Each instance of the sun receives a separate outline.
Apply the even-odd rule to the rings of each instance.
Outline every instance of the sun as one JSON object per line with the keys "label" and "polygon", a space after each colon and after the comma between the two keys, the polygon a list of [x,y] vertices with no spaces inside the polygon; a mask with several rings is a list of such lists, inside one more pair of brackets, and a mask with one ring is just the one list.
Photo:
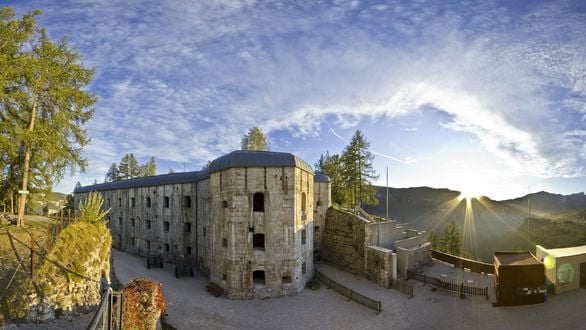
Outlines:
{"label": "sun", "polygon": [[461,200],[466,199],[468,202],[472,200],[473,199],[478,199],[482,196],[480,193],[469,191],[461,191],[459,197],[458,195],[458,200]]}
{"label": "sun", "polygon": [[467,199],[465,200],[470,201],[473,199],[480,199],[483,195],[483,194],[479,188],[481,187],[472,185],[470,186],[466,186],[459,188],[460,194],[457,199],[460,200]]}

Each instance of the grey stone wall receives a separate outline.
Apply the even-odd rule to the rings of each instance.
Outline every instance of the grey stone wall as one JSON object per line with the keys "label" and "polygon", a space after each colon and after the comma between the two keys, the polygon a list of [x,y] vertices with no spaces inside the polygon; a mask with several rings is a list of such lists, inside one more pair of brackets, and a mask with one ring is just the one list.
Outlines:
{"label": "grey stone wall", "polygon": [[319,256],[320,251],[323,238],[323,234],[325,230],[325,222],[327,211],[331,205],[331,182],[314,182],[314,200],[315,204],[314,209],[314,255]]}
{"label": "grey stone wall", "polygon": [[392,257],[393,251],[388,249],[376,246],[369,246],[366,251],[367,252],[366,261],[365,277],[370,280],[377,282],[381,287],[389,288],[392,284],[393,264]]}
{"label": "grey stone wall", "polygon": [[198,202],[194,184],[179,184],[154,186],[102,191],[105,207],[111,209],[106,218],[113,235],[113,246],[122,250],[145,256],[150,252],[161,252],[165,261],[174,261],[178,258],[190,258],[196,262],[198,236],[195,219],[198,205],[205,205],[205,200]]}
{"label": "grey stone wall", "polygon": [[[372,223],[359,216],[330,208],[327,213],[325,229],[320,253],[320,257],[328,263],[351,273],[365,277],[378,283],[382,286],[387,287],[391,284],[393,272],[397,272],[406,277],[407,269],[413,269],[431,260],[429,243],[423,243],[423,235],[408,238],[406,225],[398,225],[394,222],[382,223]],[[377,242],[381,242],[381,236],[384,244],[388,246],[394,246],[397,250],[397,265],[393,265],[393,250],[386,247],[377,246]],[[390,238],[403,238],[391,243]],[[415,234],[418,231],[410,231]]]}
{"label": "grey stone wall", "polygon": [[[225,165],[221,160],[211,173],[205,172],[191,182],[166,184],[164,174],[144,181],[129,181],[120,188],[115,184],[95,185],[105,199],[104,208],[112,209],[107,216],[108,224],[113,237],[113,246],[122,250],[145,256],[150,252],[162,252],[165,261],[172,262],[182,258],[189,258],[215,283],[224,288],[230,298],[243,299],[274,297],[296,294],[305,288],[305,284],[314,277],[313,255],[315,247],[320,245],[321,235],[316,236],[314,231],[323,232],[326,211],[330,204],[330,183],[318,182],[316,186],[310,166],[297,162],[291,165],[266,167]],[[92,186],[75,193],[76,205],[88,195]],[[274,161],[281,161],[283,154],[262,153]],[[140,182],[155,182],[154,186],[140,186]],[[321,222],[316,227],[314,218]],[[253,157],[253,153],[241,157]],[[257,162],[248,159],[248,164]]]}
{"label": "grey stone wall", "polygon": [[[288,167],[286,168],[231,168],[211,174],[210,180],[211,202],[211,235],[212,259],[210,280],[226,289],[230,298],[257,298],[272,297],[295,294],[303,289],[308,279],[313,277],[313,175],[298,168]],[[262,236],[262,242],[254,238]],[[254,199],[262,197],[262,202]]]}
{"label": "grey stone wall", "polygon": [[365,267],[366,247],[371,245],[372,239],[372,233],[368,226],[366,221],[359,217],[330,208],[327,212],[325,228],[320,255],[325,261],[337,267],[354,274],[363,275]]}

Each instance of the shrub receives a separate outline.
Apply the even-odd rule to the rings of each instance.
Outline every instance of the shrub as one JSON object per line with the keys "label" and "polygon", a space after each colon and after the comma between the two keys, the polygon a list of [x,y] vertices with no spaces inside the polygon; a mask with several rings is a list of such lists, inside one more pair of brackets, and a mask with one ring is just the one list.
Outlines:
{"label": "shrub", "polygon": [[133,280],[123,289],[122,308],[122,313],[123,317],[122,324],[122,329],[155,329],[157,321],[165,309],[164,298],[162,291],[162,285],[147,279],[142,278]]}
{"label": "shrub", "polygon": [[103,199],[102,195],[95,191],[91,191],[86,199],[80,202],[79,206],[80,214],[80,220],[85,222],[94,223],[102,222],[105,216],[111,209],[103,210],[102,212]]}

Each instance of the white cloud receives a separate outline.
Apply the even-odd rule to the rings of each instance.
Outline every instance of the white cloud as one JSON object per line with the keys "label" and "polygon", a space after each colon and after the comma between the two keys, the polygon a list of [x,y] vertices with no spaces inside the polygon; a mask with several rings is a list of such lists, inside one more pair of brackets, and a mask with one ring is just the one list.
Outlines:
{"label": "white cloud", "polygon": [[[584,125],[586,114],[586,21],[570,2],[513,4],[488,1],[471,1],[467,4],[430,1],[334,1],[330,3],[261,1],[102,1],[43,1],[41,21],[52,37],[69,36],[70,43],[81,50],[86,64],[98,68],[93,86],[100,98],[95,117],[88,127],[93,140],[85,153],[100,171],[129,151],[144,157],[154,155],[166,161],[202,163],[239,146],[240,137],[254,124],[269,133],[286,130],[295,138],[316,137],[325,126],[324,121],[341,128],[354,127],[365,120],[396,122],[415,112],[425,115],[429,105],[449,114],[451,119],[443,124],[446,129],[474,134],[486,149],[519,171],[545,177],[584,175],[585,151]],[[410,125],[413,134],[427,134],[424,128]]]}

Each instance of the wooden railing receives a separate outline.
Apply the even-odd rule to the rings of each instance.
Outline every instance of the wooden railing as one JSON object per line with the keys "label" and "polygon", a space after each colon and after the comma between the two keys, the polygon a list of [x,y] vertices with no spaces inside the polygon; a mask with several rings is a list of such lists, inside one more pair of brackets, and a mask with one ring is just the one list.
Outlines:
{"label": "wooden railing", "polygon": [[371,308],[380,313],[382,309],[381,302],[377,300],[372,299],[361,294],[333,280],[316,270],[315,272],[317,279],[327,285],[328,289],[332,289],[346,297],[350,300],[353,300],[367,307]]}
{"label": "wooden railing", "polygon": [[423,282],[425,286],[428,284],[436,288],[442,289],[459,293],[462,298],[467,294],[469,295],[484,296],[488,299],[489,298],[488,291],[488,287],[484,287],[468,286],[461,283],[456,283],[440,279],[423,274],[419,274],[414,272],[408,271],[407,273],[408,279],[414,279]]}
{"label": "wooden railing", "polygon": [[431,250],[431,257],[438,260],[448,263],[459,269],[470,269],[471,272],[482,274],[494,274],[494,266],[495,265],[476,261],[448,254],[435,250]]}

